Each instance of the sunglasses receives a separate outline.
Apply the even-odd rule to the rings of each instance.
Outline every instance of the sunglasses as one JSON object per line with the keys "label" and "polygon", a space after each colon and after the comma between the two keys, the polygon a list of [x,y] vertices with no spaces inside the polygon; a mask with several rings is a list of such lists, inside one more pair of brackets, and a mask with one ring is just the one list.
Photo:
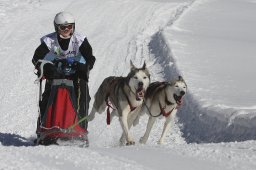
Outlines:
{"label": "sunglasses", "polygon": [[67,29],[69,30],[73,28],[73,24],[69,24],[67,25],[60,25],[58,26],[59,30],[63,31]]}

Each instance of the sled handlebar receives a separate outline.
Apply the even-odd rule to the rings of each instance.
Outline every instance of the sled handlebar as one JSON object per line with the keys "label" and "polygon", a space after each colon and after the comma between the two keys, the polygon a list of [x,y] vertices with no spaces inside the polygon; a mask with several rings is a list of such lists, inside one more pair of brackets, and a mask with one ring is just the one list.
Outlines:
{"label": "sled handlebar", "polygon": [[76,73],[78,65],[80,62],[80,58],[74,57],[70,57],[63,59],[55,58],[55,59],[51,61],[45,60],[38,60],[38,63],[41,63],[38,69],[38,73],[39,73],[38,77],[35,81],[36,85],[42,79],[44,75],[43,74],[43,69],[45,64],[49,63],[53,65],[57,68],[57,72],[62,75],[64,76],[62,77],[68,78],[74,74]]}
{"label": "sled handlebar", "polygon": [[39,68],[38,71],[39,74],[38,77],[34,82],[36,84],[38,84],[43,77],[43,68],[46,63],[54,64],[50,61],[44,60],[39,60],[37,61],[41,63]]}

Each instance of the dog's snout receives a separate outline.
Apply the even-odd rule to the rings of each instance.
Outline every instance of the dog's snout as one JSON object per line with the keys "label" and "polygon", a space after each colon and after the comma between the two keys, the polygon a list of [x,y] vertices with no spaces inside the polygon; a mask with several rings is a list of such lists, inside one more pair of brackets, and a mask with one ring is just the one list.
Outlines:
{"label": "dog's snout", "polygon": [[181,96],[185,95],[185,91],[181,91],[180,94]]}
{"label": "dog's snout", "polygon": [[143,87],[143,82],[139,82],[138,85],[139,87]]}

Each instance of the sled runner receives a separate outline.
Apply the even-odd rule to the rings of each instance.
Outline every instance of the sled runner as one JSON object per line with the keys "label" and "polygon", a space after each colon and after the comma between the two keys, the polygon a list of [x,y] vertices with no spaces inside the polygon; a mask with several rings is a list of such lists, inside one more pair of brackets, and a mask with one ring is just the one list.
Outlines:
{"label": "sled runner", "polygon": [[[44,110],[40,109],[37,127],[37,133],[38,137],[36,141],[35,140],[36,144],[48,145],[53,144],[63,145],[67,144],[73,145],[73,144],[81,146],[88,146],[87,130],[85,126],[84,127],[84,122],[79,121],[81,117],[78,112],[78,102],[79,102],[75,93],[74,87],[73,80],[69,80],[70,75],[74,74],[74,72],[71,68],[71,64],[62,67],[64,78],[62,79],[53,79],[51,83],[51,88],[49,97],[47,103],[47,105]],[[40,80],[40,94],[41,92],[41,86],[42,80],[41,75]],[[39,98],[39,104],[41,101]]]}

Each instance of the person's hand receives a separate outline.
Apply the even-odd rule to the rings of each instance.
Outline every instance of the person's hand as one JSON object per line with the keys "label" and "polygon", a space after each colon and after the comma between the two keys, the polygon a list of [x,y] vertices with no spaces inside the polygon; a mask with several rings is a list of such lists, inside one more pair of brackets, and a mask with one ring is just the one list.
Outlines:
{"label": "person's hand", "polygon": [[87,66],[88,68],[87,64],[77,63],[77,70],[80,72],[87,72],[88,69]]}
{"label": "person's hand", "polygon": [[72,69],[76,71],[78,71],[78,68],[79,62],[75,61],[72,63]]}
{"label": "person's hand", "polygon": [[63,77],[63,75],[57,71],[56,67],[53,65],[49,63],[46,63],[43,68],[43,72],[46,79],[59,79]]}

